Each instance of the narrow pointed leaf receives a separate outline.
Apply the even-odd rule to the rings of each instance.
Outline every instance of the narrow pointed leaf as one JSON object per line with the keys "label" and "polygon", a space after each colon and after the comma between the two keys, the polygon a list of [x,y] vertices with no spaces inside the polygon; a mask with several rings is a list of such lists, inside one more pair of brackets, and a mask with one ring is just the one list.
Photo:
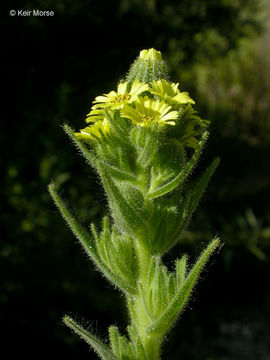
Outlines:
{"label": "narrow pointed leaf", "polygon": [[193,192],[191,197],[190,208],[193,212],[198,204],[209,182],[211,177],[219,164],[220,160],[220,158],[216,158],[206,170],[204,173],[196,186],[195,190]]}
{"label": "narrow pointed leaf", "polygon": [[79,140],[77,139],[72,130],[69,126],[65,124],[63,127],[66,134],[70,137],[74,144],[80,152],[82,155],[91,166],[95,168],[96,167],[95,164],[96,160],[94,155],[92,154],[90,150],[88,150],[86,146]]}
{"label": "narrow pointed leaf", "polygon": [[167,274],[165,275],[163,268],[165,268],[162,264],[159,268],[158,275],[156,282],[157,286],[157,292],[156,307],[157,313],[160,313],[160,311],[163,311],[165,307],[167,302],[168,290],[168,285],[167,280],[168,282]]}
{"label": "narrow pointed leaf", "polygon": [[119,339],[120,335],[117,327],[115,326],[110,326],[109,329],[109,338],[112,350],[114,354],[118,354],[120,353],[119,348]]}
{"label": "narrow pointed leaf", "polygon": [[139,294],[141,302],[143,305],[144,309],[147,314],[150,320],[151,319],[152,321],[152,317],[150,313],[148,307],[148,303],[147,305],[143,290],[142,284],[139,281],[138,286]]}
{"label": "narrow pointed leaf", "polygon": [[125,139],[127,135],[127,132],[123,130],[121,126],[119,125],[119,121],[118,121],[112,116],[110,114],[106,109],[107,108],[104,108],[104,112],[107,119],[113,129],[116,132],[114,133],[124,137],[122,138]]}
{"label": "narrow pointed leaf", "polygon": [[206,141],[208,136],[208,132],[205,132],[203,135],[201,140],[198,145],[192,157],[176,177],[168,183],[153,191],[147,194],[148,199],[153,199],[164,195],[170,192],[183,183],[191,172],[196,164],[202,149]]}
{"label": "narrow pointed leaf", "polygon": [[146,356],[144,348],[142,343],[140,337],[137,338],[136,346],[137,354],[137,358],[141,360],[145,360],[147,359]]}
{"label": "narrow pointed leaf", "polygon": [[154,278],[156,266],[156,256],[152,256],[150,262],[149,268],[147,276],[147,286],[149,290],[150,288]]}
{"label": "narrow pointed leaf", "polygon": [[181,259],[176,260],[176,279],[177,289],[179,289],[183,284],[185,280],[186,274],[186,263],[187,259],[186,255],[183,255]]}
{"label": "narrow pointed leaf", "polygon": [[115,326],[110,326],[109,331],[109,335],[111,347],[113,350],[114,355],[119,359],[124,360],[130,360],[132,355],[132,347],[126,336],[120,334],[118,328]]}
{"label": "narrow pointed leaf", "polygon": [[165,302],[166,300],[166,305],[167,305],[169,297],[169,273],[167,268],[164,264],[164,266],[162,266],[162,273],[164,288],[163,287],[164,296]]}
{"label": "narrow pointed leaf", "polygon": [[168,283],[168,298],[170,302],[171,300],[175,294],[176,289],[175,278],[173,273],[171,273],[169,274]]}
{"label": "narrow pointed leaf", "polygon": [[88,255],[92,260],[99,270],[104,274],[106,278],[119,288],[124,291],[131,293],[135,293],[135,288],[124,281],[119,277],[111,272],[99,257],[96,249],[95,242],[90,235],[78,222],[75,218],[70,212],[61,198],[54,189],[54,185],[50,183],[49,187],[49,191],[53,199],[61,214],[80,243]]}
{"label": "narrow pointed leaf", "polygon": [[128,326],[128,330],[131,331],[136,332],[137,334],[137,329],[135,324],[137,324],[137,314],[135,309],[134,298],[130,296],[128,296],[127,299],[127,304],[129,312],[130,317],[133,321],[132,324],[132,328]]}
{"label": "narrow pointed leaf", "polygon": [[89,344],[98,355],[104,360],[119,360],[111,351],[109,347],[101,341],[94,335],[89,332],[89,331],[85,329],[71,318],[72,317],[66,316],[63,318],[63,322],[85,341]]}
{"label": "narrow pointed leaf", "polygon": [[210,180],[210,179],[218,165],[221,159],[217,158],[216,158],[206,170],[199,181],[198,182],[195,188],[188,196],[186,207],[185,211],[186,215],[180,230],[180,233],[187,227],[195,210]]}
{"label": "narrow pointed leaf", "polygon": [[95,225],[92,223],[90,227],[92,235],[93,236],[95,240],[96,247],[97,249],[100,240],[96,229]]}
{"label": "narrow pointed leaf", "polygon": [[[110,236],[105,236],[107,235],[106,232],[104,232],[100,234],[100,240],[99,245],[97,249],[100,256],[103,261],[108,267],[108,268],[112,269],[111,259],[112,245],[110,241],[106,241],[109,240],[110,240]],[[112,271],[113,273],[115,272],[113,271]]]}
{"label": "narrow pointed leaf", "polygon": [[176,294],[162,315],[147,330],[148,335],[158,335],[165,334],[170,328],[176,320],[178,315],[186,304],[193,288],[196,283],[201,271],[208,260],[210,256],[219,245],[219,239],[214,239],[203,252],[198,260],[190,272],[182,287],[178,290]]}
{"label": "narrow pointed leaf", "polygon": [[134,359],[147,360],[146,355],[139,335],[136,329],[134,329],[134,323],[133,326],[128,325],[127,328],[128,333],[131,340],[131,346],[133,351],[134,357]]}

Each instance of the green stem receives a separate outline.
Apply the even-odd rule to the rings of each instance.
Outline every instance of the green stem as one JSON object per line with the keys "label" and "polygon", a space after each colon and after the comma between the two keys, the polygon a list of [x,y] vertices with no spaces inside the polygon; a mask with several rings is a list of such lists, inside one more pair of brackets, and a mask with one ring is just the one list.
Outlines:
{"label": "green stem", "polygon": [[[151,335],[147,335],[147,329],[151,326],[152,322],[147,311],[143,300],[138,289],[137,293],[134,297],[134,305],[135,313],[132,315],[131,313],[131,320],[134,324],[137,330],[144,348],[145,354],[147,360],[160,360],[160,355],[161,337],[155,334]],[[147,285],[147,276],[149,268],[151,257],[150,251],[146,248],[141,243],[137,241],[135,246],[135,250],[138,263],[138,273],[137,284],[140,283],[142,288],[145,289]]]}

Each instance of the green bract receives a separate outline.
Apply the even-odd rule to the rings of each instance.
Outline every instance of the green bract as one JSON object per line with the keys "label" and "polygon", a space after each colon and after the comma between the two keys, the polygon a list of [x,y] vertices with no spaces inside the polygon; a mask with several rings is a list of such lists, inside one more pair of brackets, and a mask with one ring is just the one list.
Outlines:
{"label": "green bract", "polygon": [[170,329],[185,306],[202,269],[219,244],[219,240],[215,239],[210,243],[193,266],[188,270],[186,255],[175,261],[175,268],[171,272],[162,262],[162,255],[177,242],[188,225],[192,215],[219,161],[215,159],[192,189],[186,185],[186,181],[196,165],[208,135],[207,128],[208,122],[199,118],[192,107],[194,102],[187,93],[179,90],[179,85],[168,81],[166,66],[159,51],[152,49],[142,51],[132,66],[124,82],[119,83],[116,90],[95,98],[86,120],[90,124],[79,132],[74,132],[67,126],[63,127],[87,161],[97,171],[107,195],[111,215],[104,218],[101,233],[92,224],[90,232],[83,228],[69,211],[51,183],[49,190],[62,215],[89,256],[106,278],[124,293],[129,311],[130,321],[125,335],[121,335],[115,326],[109,327],[109,343],[105,344],[68,316],[64,317],[64,323],[89,343],[102,359],[137,360],[158,360],[161,355],[160,349],[165,335]]}

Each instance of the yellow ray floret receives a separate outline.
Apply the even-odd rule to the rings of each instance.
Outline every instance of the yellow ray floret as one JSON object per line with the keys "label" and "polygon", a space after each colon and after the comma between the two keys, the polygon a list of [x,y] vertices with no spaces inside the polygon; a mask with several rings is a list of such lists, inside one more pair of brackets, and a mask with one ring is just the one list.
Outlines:
{"label": "yellow ray floret", "polygon": [[103,121],[105,114],[104,116],[104,112],[103,109],[93,109],[95,110],[91,110],[87,116],[86,121],[87,122],[92,122]]}
{"label": "yellow ray floret", "polygon": [[106,118],[105,118],[101,121],[96,121],[94,124],[90,125],[83,129],[81,129],[79,133],[75,133],[75,135],[78,139],[87,141],[100,140],[107,137],[111,132],[110,124]]}
{"label": "yellow ray floret", "polygon": [[[132,84],[129,90],[128,82],[121,83],[118,85],[117,92],[113,91],[109,93],[102,96],[98,96],[93,102],[95,105],[91,109],[98,109],[106,107],[110,107],[112,109],[122,109],[125,104],[130,103],[136,101],[139,95],[145,91],[149,90],[148,84],[142,83],[136,80]],[[88,114],[90,116],[92,112]]]}
{"label": "yellow ray floret", "polygon": [[151,83],[151,93],[155,94],[156,95],[166,102],[171,105],[191,104],[195,104],[195,102],[190,98],[188,93],[186,92],[181,92],[178,88],[179,84],[171,83],[163,79],[161,79]]}
{"label": "yellow ray floret", "polygon": [[127,105],[123,108],[121,112],[122,116],[128,118],[135,124],[142,127],[149,126],[156,124],[160,126],[168,125],[175,125],[175,121],[178,117],[178,111],[171,111],[172,107],[168,105],[162,101],[157,101],[150,99],[146,97],[142,98],[141,96],[135,103],[135,107]]}

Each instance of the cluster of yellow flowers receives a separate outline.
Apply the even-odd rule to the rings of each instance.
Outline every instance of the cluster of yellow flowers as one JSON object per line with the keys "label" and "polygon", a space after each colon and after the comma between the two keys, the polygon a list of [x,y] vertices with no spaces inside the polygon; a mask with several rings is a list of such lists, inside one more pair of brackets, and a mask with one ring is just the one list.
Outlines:
{"label": "cluster of yellow flowers", "polygon": [[[188,92],[181,92],[178,88],[179,84],[169,82],[163,79],[159,79],[148,84],[135,80],[132,83],[128,82],[120,82],[117,88],[117,91],[113,91],[98,97],[94,100],[91,110],[87,116],[86,121],[89,125],[75,135],[82,140],[90,141],[108,136],[111,131],[110,125],[105,115],[104,108],[109,112],[118,110],[121,116],[131,120],[134,125],[142,127],[149,127],[156,123],[158,126],[171,125],[175,125],[179,115],[179,111],[184,104],[194,104],[194,102],[189,96]],[[161,58],[161,53],[151,48],[150,50],[141,50],[140,57],[145,60],[150,60],[153,58]]]}

